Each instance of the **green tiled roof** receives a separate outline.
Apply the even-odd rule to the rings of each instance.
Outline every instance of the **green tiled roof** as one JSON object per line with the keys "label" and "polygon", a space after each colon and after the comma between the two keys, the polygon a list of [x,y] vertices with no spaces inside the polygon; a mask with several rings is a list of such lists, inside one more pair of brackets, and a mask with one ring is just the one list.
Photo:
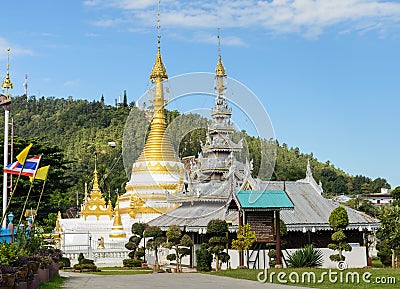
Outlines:
{"label": "green tiled roof", "polygon": [[240,202],[240,207],[244,209],[289,209],[293,209],[294,205],[291,200],[288,196],[285,191],[281,190],[265,190],[263,191],[250,190],[246,191],[239,191],[235,192],[237,200]]}

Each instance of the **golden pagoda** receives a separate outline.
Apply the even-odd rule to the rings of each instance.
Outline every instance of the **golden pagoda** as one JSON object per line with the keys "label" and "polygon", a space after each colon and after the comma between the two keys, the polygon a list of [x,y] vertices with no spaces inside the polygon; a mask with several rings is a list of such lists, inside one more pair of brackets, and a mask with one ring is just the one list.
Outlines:
{"label": "golden pagoda", "polygon": [[109,235],[110,238],[126,238],[126,234],[124,230],[120,214],[119,213],[119,204],[118,199],[117,201],[114,212],[115,212],[114,219],[114,220],[111,233]]}
{"label": "golden pagoda", "polygon": [[98,219],[102,216],[109,216],[110,220],[112,219],[113,213],[112,207],[111,200],[108,201],[108,205],[106,205],[106,201],[102,195],[98,182],[98,177],[96,161],[95,162],[95,167],[94,174],[93,187],[88,198],[87,194],[87,190],[85,185],[85,202],[82,204],[80,214],[85,219],[90,216],[94,216]]}
{"label": "golden pagoda", "polygon": [[[168,79],[168,77],[165,66],[162,60],[160,45],[160,33],[158,36],[158,45],[156,59],[150,75],[150,80],[155,86],[153,104],[154,111],[150,126],[150,131],[143,150],[141,154],[132,167],[131,177],[126,186],[126,193],[119,198],[119,212],[122,214],[129,214],[130,218],[136,218],[137,214],[157,214],[164,213],[175,208],[178,205],[170,205],[167,201],[168,195],[173,195],[182,190],[184,177],[184,167],[176,155],[171,143],[170,137],[166,132],[166,124],[164,111],[165,103],[163,82]],[[158,31],[160,31],[159,19],[158,21]]]}

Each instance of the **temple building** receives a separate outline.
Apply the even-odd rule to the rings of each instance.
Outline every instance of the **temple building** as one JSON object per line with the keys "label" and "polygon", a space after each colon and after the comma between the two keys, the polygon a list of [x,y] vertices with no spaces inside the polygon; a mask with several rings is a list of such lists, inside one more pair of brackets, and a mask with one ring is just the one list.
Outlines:
{"label": "temple building", "polygon": [[[215,98],[205,140],[197,157],[186,158],[187,166],[177,157],[167,133],[164,111],[165,104],[163,83],[168,77],[162,58],[159,38],[155,63],[150,74],[150,81],[155,85],[153,101],[154,111],[147,140],[141,154],[133,164],[130,180],[126,184],[126,193],[118,197],[115,209],[102,195],[98,185],[97,170],[94,170],[93,186],[89,195],[85,193],[85,199],[78,219],[62,219],[60,214],[57,221],[57,230],[62,233],[62,248],[71,259],[74,246],[80,246],[94,259],[106,256],[118,258],[111,262],[121,264],[128,251],[123,247],[131,235],[130,229],[134,222],[144,222],[154,226],[159,226],[164,232],[172,225],[178,225],[187,233],[191,235],[195,243],[194,251],[204,239],[208,222],[214,219],[226,220],[229,225],[230,238],[234,238],[238,226],[261,216],[259,212],[268,216],[265,220],[268,230],[265,240],[260,239],[259,249],[264,249],[267,242],[279,242],[279,236],[274,234],[274,226],[281,218],[287,226],[286,248],[298,248],[310,243],[325,248],[329,242],[329,215],[339,204],[322,196],[323,191],[321,183],[316,183],[308,163],[305,179],[291,182],[275,181],[263,181],[252,177],[253,164],[251,160],[240,161],[238,156],[242,151],[243,143],[233,141],[232,134],[235,130],[231,119],[232,113],[226,97],[226,72],[219,52],[215,74]],[[380,225],[377,220],[360,212],[347,208],[350,224],[347,229],[350,242],[363,245],[366,230],[373,231]],[[349,264],[355,266],[366,265],[365,248],[358,264]],[[262,268],[266,266],[266,262],[255,264],[253,268]],[[247,197],[251,195],[258,197],[254,202],[248,202]],[[190,265],[194,265],[194,252],[190,259]],[[232,267],[239,265],[231,263]],[[92,249],[94,256],[90,255]]]}

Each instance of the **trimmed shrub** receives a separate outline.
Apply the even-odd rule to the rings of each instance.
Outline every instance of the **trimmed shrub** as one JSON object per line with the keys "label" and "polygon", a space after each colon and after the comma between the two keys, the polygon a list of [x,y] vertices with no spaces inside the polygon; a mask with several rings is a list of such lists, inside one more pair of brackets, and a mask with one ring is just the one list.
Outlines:
{"label": "trimmed shrub", "polygon": [[170,254],[168,254],[166,258],[168,261],[175,261],[176,259],[176,254],[174,253]]}
{"label": "trimmed shrub", "polygon": [[211,271],[211,265],[213,258],[211,253],[209,252],[207,243],[206,245],[204,242],[202,245],[201,243],[200,249],[196,250],[197,272],[198,271],[203,271],[207,272]]}
{"label": "trimmed shrub", "polygon": [[143,262],[143,260],[133,259],[124,259],[123,262],[123,266],[126,267],[132,268],[135,267],[141,267],[141,266]]}
{"label": "trimmed shrub", "polygon": [[61,269],[67,267],[71,267],[70,259],[66,257],[62,257],[59,261],[59,265]]}
{"label": "trimmed shrub", "polygon": [[98,270],[97,266],[93,264],[75,264],[73,267],[74,270],[78,270],[83,271],[83,270],[91,272],[97,272]]}
{"label": "trimmed shrub", "polygon": [[94,260],[88,259],[82,259],[80,263],[81,264],[90,264],[94,265]]}

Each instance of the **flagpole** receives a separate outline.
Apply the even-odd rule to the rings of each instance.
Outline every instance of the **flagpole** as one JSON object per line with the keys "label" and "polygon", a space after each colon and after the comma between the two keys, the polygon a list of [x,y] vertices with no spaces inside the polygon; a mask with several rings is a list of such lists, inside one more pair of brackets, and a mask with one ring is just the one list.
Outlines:
{"label": "flagpole", "polygon": [[29,198],[30,194],[33,184],[33,180],[32,179],[30,186],[30,188],[29,188],[27,196],[23,207],[19,221],[17,225],[19,226],[20,222],[21,223],[23,216],[26,206],[27,202]]}
{"label": "flagpole", "polygon": [[[25,164],[25,161],[24,164],[23,164],[20,172],[19,172],[17,180],[14,188],[10,195],[10,197],[7,203],[5,210],[3,208],[3,214],[1,222],[2,223],[6,222],[6,219],[5,219],[7,211],[8,211],[11,201],[12,198],[16,190],[19,180],[24,168]],[[5,175],[6,175],[5,171],[4,174]]]}
{"label": "flagpole", "polygon": [[[8,164],[8,137],[9,129],[8,127],[9,123],[9,119],[11,100],[11,94],[9,94],[9,89],[13,89],[13,85],[11,81],[9,73],[10,65],[10,48],[8,48],[8,60],[7,67],[6,76],[4,80],[1,85],[2,89],[5,89],[5,95],[1,94],[1,101],[0,105],[4,108],[5,112],[4,135],[4,169]],[[3,229],[6,229],[6,223],[7,201],[8,190],[7,185],[7,174],[3,171],[3,213],[1,223]]]}
{"label": "flagpole", "polygon": [[47,180],[47,177],[46,180],[44,180],[41,193],[39,199],[36,209],[36,215],[34,219],[33,218],[32,226],[34,222],[35,221],[38,214],[38,211],[41,200],[44,190],[45,185]]}
{"label": "flagpole", "polygon": [[[9,113],[9,109],[6,105],[4,108],[5,112],[4,127],[4,153],[3,151],[4,157],[4,169],[8,164],[8,133]],[[8,204],[7,206],[8,194],[8,187],[7,189],[8,182],[7,173],[3,172],[3,206],[2,225],[3,229],[6,229],[6,215]]]}

